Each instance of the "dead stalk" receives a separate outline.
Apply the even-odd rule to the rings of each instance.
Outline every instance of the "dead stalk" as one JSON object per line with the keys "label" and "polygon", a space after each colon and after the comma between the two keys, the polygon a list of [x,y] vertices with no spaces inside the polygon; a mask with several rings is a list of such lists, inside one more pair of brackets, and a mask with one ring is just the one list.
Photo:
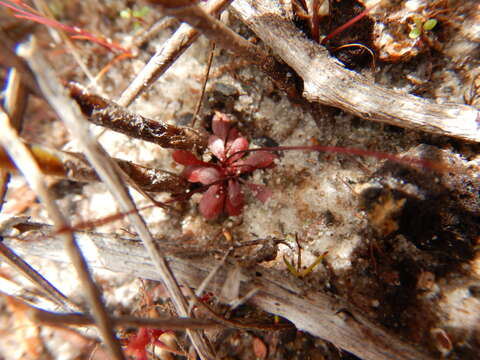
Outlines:
{"label": "dead stalk", "polygon": [[[9,118],[5,112],[0,111],[0,122],[2,127],[2,131],[0,137],[0,142],[6,150],[11,158],[14,159],[17,167],[23,174],[26,180],[42,201],[45,206],[57,229],[70,226],[55,202],[49,193],[48,187],[44,181],[42,173],[28,149],[19,138],[17,132],[11,127]],[[68,232],[62,235],[63,240],[71,261],[75,268],[79,277],[80,282],[86,292],[88,301],[92,310],[95,320],[103,339],[107,345],[113,358],[120,360],[124,358],[120,343],[116,337],[110,322],[108,314],[105,308],[99,291],[93,281],[87,264],[72,234]]]}
{"label": "dead stalk", "polygon": [[89,121],[97,125],[105,127],[132,137],[154,143],[162,147],[169,148],[191,150],[202,150],[206,147],[207,141],[207,137],[203,131],[167,124],[163,122],[149,119],[130,111],[123,107],[118,105],[111,101],[89,92],[77,84],[70,83],[66,85],[70,91],[70,95],[75,99],[83,113]]}
{"label": "dead stalk", "polygon": [[[135,230],[139,235],[152,260],[155,265],[161,279],[168,291],[180,317],[188,317],[188,304],[182,293],[178,284],[165,258],[157,249],[152,236],[142,217],[138,213],[134,203],[126,187],[123,182],[115,164],[100,145],[89,132],[88,125],[80,110],[65,92],[64,88],[56,79],[54,72],[41,54],[40,50],[32,42],[24,45],[22,55],[26,58],[36,77],[41,89],[51,105],[75,137],[87,158],[120,206],[122,212],[126,213]],[[202,359],[209,359],[214,357],[212,352],[198,331],[188,330],[187,332],[192,342]]]}
{"label": "dead stalk", "polygon": [[[73,180],[83,182],[96,182],[100,180],[95,170],[91,167],[86,158],[83,154],[62,151],[38,145],[27,144],[28,147],[38,164],[44,174]],[[174,194],[184,193],[189,186],[188,182],[182,177],[173,173],[160,169],[144,167],[128,161],[112,158],[122,170],[141,190],[149,192],[166,192]],[[1,147],[0,149],[0,168],[10,171],[15,170],[15,165]]]}

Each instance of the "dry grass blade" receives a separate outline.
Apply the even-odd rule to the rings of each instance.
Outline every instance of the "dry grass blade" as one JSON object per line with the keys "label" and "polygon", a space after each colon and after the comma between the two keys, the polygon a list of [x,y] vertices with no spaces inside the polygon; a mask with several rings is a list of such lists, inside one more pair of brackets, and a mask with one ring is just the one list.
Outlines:
{"label": "dry grass blade", "polygon": [[[17,167],[23,174],[30,186],[37,194],[45,206],[57,229],[60,229],[69,226],[67,221],[50,195],[42,173],[28,149],[19,138],[15,130],[11,127],[9,119],[6,113],[2,111],[0,114],[0,123],[2,127],[2,133],[0,138],[0,142],[7,151],[9,155],[15,162]],[[87,299],[92,309],[97,324],[104,340],[109,348],[112,355],[116,359],[124,359],[123,354],[119,343],[114,333],[109,320],[107,312],[102,302],[101,296],[91,277],[88,267],[74,238],[71,233],[64,233],[62,236],[71,261],[75,267],[81,283],[88,295]]]}
{"label": "dry grass blade", "polygon": [[[184,317],[188,316],[188,305],[171,271],[165,258],[158,252],[151,234],[142,217],[135,211],[136,207],[113,162],[89,132],[88,125],[80,110],[67,95],[65,90],[55,78],[54,72],[36,48],[34,43],[24,45],[22,54],[27,60],[34,73],[45,96],[69,129],[76,138],[90,163],[94,166],[99,176],[107,186],[119,205],[122,211],[129,214],[128,217],[142,241],[155,265],[160,277],[168,290],[172,300],[180,316]],[[205,359],[212,358],[213,356],[198,332],[192,330],[188,332],[193,344],[201,357]]]}

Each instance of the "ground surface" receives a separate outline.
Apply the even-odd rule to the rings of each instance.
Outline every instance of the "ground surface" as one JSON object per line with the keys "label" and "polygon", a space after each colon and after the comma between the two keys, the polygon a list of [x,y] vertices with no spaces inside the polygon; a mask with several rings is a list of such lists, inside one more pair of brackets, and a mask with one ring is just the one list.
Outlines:
{"label": "ground surface", "polygon": [[[245,241],[269,237],[282,238],[290,247],[280,243],[276,259],[262,264],[290,276],[282,257],[296,261],[298,252],[295,235],[302,248],[302,266],[308,266],[320,255],[326,253],[324,261],[303,279],[307,289],[321,290],[345,299],[369,317],[405,339],[438,356],[442,355],[454,359],[475,359],[480,349],[478,318],[480,307],[480,268],[478,250],[480,235],[479,155],[478,146],[442,137],[365,121],[334,109],[320,111],[313,105],[299,105],[287,98],[262,72],[217,48],[201,114],[201,125],[209,128],[213,110],[235,115],[239,130],[255,146],[327,145],[359,148],[428,158],[437,163],[454,165],[460,172],[439,174],[407,165],[345,155],[292,151],[280,153],[273,168],[255,171],[248,181],[265,185],[272,191],[272,197],[264,204],[246,191],[246,205],[241,216],[207,221],[198,212],[199,194],[178,206],[180,213],[167,212],[159,208],[147,209],[143,214],[153,234],[212,249],[227,241]],[[376,7],[366,20],[337,38],[331,45],[332,52],[352,68],[391,88],[443,102],[480,104],[471,91],[475,78],[479,74],[480,8],[475,1],[436,1],[427,8],[422,1],[409,1]],[[129,108],[145,116],[188,126],[199,96],[209,45],[206,39],[200,38],[160,79],[150,90]],[[220,357],[227,359],[251,359],[265,344],[270,359],[348,359],[352,356],[319,339],[293,331],[272,334],[240,331],[231,331],[212,336]],[[123,2],[99,3],[87,1],[68,5],[57,11],[59,20],[75,24],[125,43],[135,37],[134,22],[117,15],[129,5]],[[101,217],[119,211],[101,184],[76,185],[52,180],[52,186],[63,191],[59,196],[61,206],[73,223]],[[158,285],[99,270],[96,276],[102,286],[110,308],[119,313],[148,314],[141,302],[150,297],[163,304],[162,291],[153,291]],[[20,321],[11,315],[1,332],[10,334],[0,352],[5,359],[38,356],[75,359],[81,349],[88,355],[88,341],[75,343],[73,334],[59,333],[45,328],[33,335],[47,344],[45,354],[35,354],[28,347],[11,345],[22,343],[20,330],[10,331]],[[169,150],[108,131],[99,138],[112,156],[179,173],[183,167],[173,161]],[[30,103],[24,131],[24,139],[70,150],[77,146],[43,103]],[[96,84],[106,97],[115,99],[152,54],[173,31],[175,27],[164,29],[156,39],[147,43],[136,58],[116,63]],[[53,43],[45,29],[38,25],[33,28],[60,78],[89,84],[61,43]],[[21,177],[13,179],[4,211],[17,215],[27,214],[37,221],[49,222],[41,205],[35,202]],[[42,259],[28,259],[61,290],[79,302],[82,298],[71,269]],[[94,75],[114,56],[94,44],[79,42],[79,52]],[[338,15],[344,9],[358,8],[348,18],[362,10],[355,1],[342,1],[324,21],[325,33],[347,20]],[[431,18],[439,20],[437,26],[414,40],[408,37],[408,25],[416,15],[422,23]],[[370,56],[334,49],[343,44],[361,42],[379,55],[373,73]],[[95,229],[125,236],[132,231],[125,221],[117,221]],[[231,16],[226,15],[224,20],[244,36],[253,37],[252,33]],[[268,314],[256,314],[254,309],[246,307],[237,312],[237,316],[268,318]],[[5,263],[1,265],[2,276],[12,284],[18,281]],[[23,280],[15,293],[26,297],[28,285]],[[142,20],[148,25],[157,17],[152,9]],[[47,346],[58,346],[59,340],[71,345],[59,352]],[[249,246],[236,256],[253,255],[256,249]],[[140,207],[149,203],[139,195],[134,195]],[[308,26],[298,19],[298,26],[308,33]],[[187,346],[182,336],[178,334],[179,343]],[[92,17],[92,6],[99,12]]]}

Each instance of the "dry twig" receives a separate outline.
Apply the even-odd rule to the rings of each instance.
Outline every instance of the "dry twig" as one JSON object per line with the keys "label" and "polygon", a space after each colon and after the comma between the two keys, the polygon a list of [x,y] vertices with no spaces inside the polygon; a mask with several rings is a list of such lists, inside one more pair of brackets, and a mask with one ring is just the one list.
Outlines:
{"label": "dry twig", "polygon": [[[169,40],[163,46],[149,61],[141,71],[130,84],[126,90],[121,94],[118,104],[122,106],[129,106],[135,99],[139,95],[150,87],[174,62],[199,36],[198,31],[186,24],[182,24]],[[219,14],[232,0],[210,0],[205,6],[205,11],[211,14]]]}
{"label": "dry twig", "polygon": [[71,83],[67,85],[70,91],[70,95],[76,100],[85,116],[94,124],[108,128],[135,138],[151,142],[163,147],[168,148],[191,150],[201,150],[205,148],[207,143],[207,137],[204,132],[186,127],[182,127],[171,125],[158,121],[151,120],[130,111],[118,105],[113,102],[99,96],[88,92],[77,84]]}
{"label": "dry twig", "polygon": [[[166,260],[156,247],[152,236],[142,217],[138,214],[134,203],[126,187],[121,180],[119,170],[100,145],[89,132],[88,124],[82,115],[80,110],[66,94],[62,85],[57,81],[53,71],[34,44],[21,45],[25,47],[23,54],[36,76],[41,89],[49,102],[77,140],[87,158],[118,203],[122,211],[127,214],[130,221],[142,240],[165,286],[168,290],[172,301],[181,317],[188,317],[188,305],[175,278],[172,273]],[[200,356],[204,359],[208,359],[214,356],[199,332],[190,329],[187,333]]]}
{"label": "dry twig", "polygon": [[[293,322],[297,328],[318,336],[366,360],[392,359],[405,360],[431,359],[428,355],[392,335],[379,326],[366,319],[361,312],[354,307],[325,293],[317,291],[309,291],[307,297],[297,278],[276,275],[274,271],[257,266],[247,270],[242,270],[240,292],[246,294],[253,288],[259,289],[250,302],[267,312],[277,314]],[[119,272],[128,272],[135,276],[159,281],[159,275],[143,247],[138,246],[138,241],[102,234],[79,232],[78,236],[81,243],[86,248],[94,248],[99,250],[88,254],[91,265]],[[47,226],[41,226],[41,231],[26,233],[15,238],[5,236],[6,243],[22,254],[37,255],[61,262],[67,261],[64,254],[58,248],[58,240],[54,238],[45,238],[46,234],[54,232]],[[170,262],[172,269],[180,280],[195,287],[199,286],[215,265],[211,257],[204,256],[197,259],[176,257]],[[226,275],[233,266],[227,264],[224,271],[220,272],[207,286],[208,291],[216,292],[224,285]],[[172,240],[162,242],[167,246]]]}
{"label": "dry twig", "polygon": [[[40,145],[27,145],[38,164],[44,174],[60,177],[82,182],[96,182],[100,180],[96,172],[89,164],[85,156],[79,153],[67,152],[45,147]],[[183,177],[167,171],[159,169],[141,166],[128,161],[112,158],[116,163],[129,178],[144,191],[151,192],[168,192],[174,194],[184,193],[190,184]],[[15,166],[5,152],[0,147],[0,168],[10,171],[15,170]]]}
{"label": "dry twig", "polygon": [[[7,151],[12,159],[15,159],[16,166],[20,169],[29,185],[34,190],[45,205],[50,216],[58,229],[64,228],[69,226],[67,221],[50,195],[42,173],[28,149],[19,138],[15,130],[11,126],[7,114],[2,111],[0,121],[2,128],[2,132],[0,138],[0,142]],[[108,314],[103,304],[100,293],[92,280],[88,267],[75,239],[71,233],[64,233],[62,237],[70,259],[75,267],[81,283],[87,294],[87,299],[89,302],[98,327],[112,355],[116,359],[124,359],[120,344],[114,333],[109,320]]]}

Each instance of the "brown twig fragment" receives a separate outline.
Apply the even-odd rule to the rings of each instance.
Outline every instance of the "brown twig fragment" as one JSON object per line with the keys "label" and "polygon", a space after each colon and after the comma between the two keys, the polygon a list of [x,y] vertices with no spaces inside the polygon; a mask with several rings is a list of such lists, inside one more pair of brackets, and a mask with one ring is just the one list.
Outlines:
{"label": "brown twig fragment", "polygon": [[[28,145],[29,149],[36,160],[40,168],[45,175],[50,175],[83,182],[96,182],[100,180],[96,172],[89,164],[84,154],[61,151],[38,145]],[[174,194],[183,193],[189,187],[188,183],[183,177],[161,169],[150,168],[135,164],[131,162],[119,159],[113,159],[117,164],[143,191],[152,192],[168,192]],[[0,148],[0,167],[10,171],[15,170],[15,166],[2,148]]]}
{"label": "brown twig fragment", "polygon": [[70,91],[70,95],[74,98],[89,121],[97,125],[102,126],[135,138],[151,142],[163,147],[168,148],[191,150],[201,150],[205,148],[207,143],[207,136],[202,132],[186,127],[180,127],[149,119],[128,110],[102,97],[90,93],[77,84],[71,83],[67,85]]}
{"label": "brown twig fragment", "polygon": [[[176,330],[195,329],[212,329],[225,327],[224,325],[212,320],[188,318],[142,318],[130,316],[112,317],[112,322],[115,327],[139,327],[156,328]],[[87,315],[80,313],[57,313],[44,310],[30,305],[21,300],[10,296],[9,299],[29,317],[33,322],[44,325],[61,326],[66,326],[70,325],[77,326],[91,326],[95,325],[94,319]]]}

